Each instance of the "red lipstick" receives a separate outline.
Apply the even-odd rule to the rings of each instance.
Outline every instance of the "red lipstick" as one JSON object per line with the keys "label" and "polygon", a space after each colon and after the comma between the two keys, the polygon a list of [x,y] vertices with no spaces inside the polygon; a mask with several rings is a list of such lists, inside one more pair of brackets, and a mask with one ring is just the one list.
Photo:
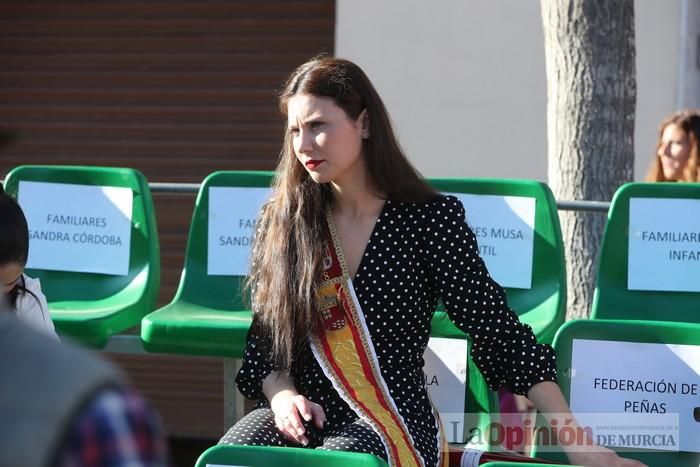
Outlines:
{"label": "red lipstick", "polygon": [[310,169],[314,169],[319,166],[322,162],[325,162],[322,160],[316,160],[310,159],[312,160],[309,160],[305,163],[306,167]]}

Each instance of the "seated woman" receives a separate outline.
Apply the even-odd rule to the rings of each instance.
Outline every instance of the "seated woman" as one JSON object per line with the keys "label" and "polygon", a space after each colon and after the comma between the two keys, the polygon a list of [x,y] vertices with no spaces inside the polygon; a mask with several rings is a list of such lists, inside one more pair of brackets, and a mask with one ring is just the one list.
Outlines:
{"label": "seated woman", "polygon": [[646,181],[657,182],[696,182],[700,181],[700,111],[694,110],[684,110],[675,113],[666,118],[659,127],[659,136],[656,146],[656,154],[646,177]]}
{"label": "seated woman", "polygon": [[[352,62],[324,56],[301,65],[292,73],[280,97],[280,108],[288,121],[272,199],[264,206],[256,236],[249,279],[254,316],[237,385],[246,398],[262,399],[257,408],[234,425],[220,442],[226,444],[293,446],[372,453],[397,466],[444,466],[446,443],[437,411],[430,402],[423,375],[423,356],[429,338],[433,313],[440,298],[453,322],[473,339],[472,356],[493,390],[503,386],[529,397],[544,413],[571,414],[555,381],[555,357],[551,347],[538,344],[532,332],[507,306],[504,291],[491,279],[477,251],[476,238],[465,222],[465,211],[458,198],[437,194],[417,173],[400,149],[383,103],[366,75]],[[590,445],[589,440],[579,440],[591,447],[587,452],[569,452],[570,459],[583,465],[642,465],[618,458],[612,451]]]}
{"label": "seated woman", "polygon": [[28,258],[29,246],[29,233],[26,219],[19,205],[0,186],[0,284],[2,288],[0,299],[9,302],[9,309],[16,313],[18,318],[55,339],[58,339],[48,309],[46,299],[41,290],[39,279],[34,279],[23,273]]}

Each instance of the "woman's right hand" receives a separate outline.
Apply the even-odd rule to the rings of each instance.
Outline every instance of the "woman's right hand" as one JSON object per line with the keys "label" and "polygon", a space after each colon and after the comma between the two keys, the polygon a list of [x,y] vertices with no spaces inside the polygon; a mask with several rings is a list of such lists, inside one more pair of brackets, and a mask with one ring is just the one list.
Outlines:
{"label": "woman's right hand", "polygon": [[289,440],[307,446],[309,442],[303,422],[313,421],[314,425],[319,429],[322,429],[326,418],[323,408],[320,405],[310,401],[304,396],[297,393],[296,391],[288,389],[284,389],[277,392],[270,401],[272,411],[275,415],[275,423],[277,428],[284,437]]}

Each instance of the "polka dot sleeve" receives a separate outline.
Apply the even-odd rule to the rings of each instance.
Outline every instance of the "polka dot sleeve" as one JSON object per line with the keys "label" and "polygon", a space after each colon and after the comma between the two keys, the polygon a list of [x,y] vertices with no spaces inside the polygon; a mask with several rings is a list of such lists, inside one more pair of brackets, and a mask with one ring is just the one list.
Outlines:
{"label": "polka dot sleeve", "polygon": [[271,344],[268,338],[267,338],[260,333],[258,324],[254,315],[253,322],[247,336],[247,342],[242,360],[242,365],[237,375],[235,380],[239,390],[246,398],[254,400],[262,399],[265,397],[262,391],[262,382],[268,375],[276,369],[270,358],[271,354]]}
{"label": "polka dot sleeve", "polygon": [[515,313],[508,308],[504,291],[490,276],[478,252],[476,237],[465,222],[465,212],[462,204],[456,197],[446,196],[432,203],[431,215],[426,216],[423,234],[426,247],[427,262],[431,265],[436,288],[448,314],[457,327],[472,337],[472,358],[483,374],[490,388],[495,390],[505,386],[511,391],[518,394],[526,394],[531,386],[539,382],[556,380],[556,368],[554,350],[548,345],[538,344],[530,326],[521,323]]}

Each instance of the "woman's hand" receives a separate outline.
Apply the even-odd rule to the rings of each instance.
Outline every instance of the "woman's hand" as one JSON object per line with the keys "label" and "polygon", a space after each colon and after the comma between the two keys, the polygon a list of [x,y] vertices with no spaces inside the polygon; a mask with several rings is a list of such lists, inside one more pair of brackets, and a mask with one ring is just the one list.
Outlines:
{"label": "woman's hand", "polygon": [[581,434],[572,444],[570,439],[564,444],[560,438],[558,440],[566,452],[567,456],[572,464],[589,467],[645,467],[645,464],[638,461],[619,457],[614,451],[594,443],[578,425],[558,386],[552,382],[547,381],[533,385],[528,392],[528,397],[551,424],[555,420],[560,428],[557,433],[561,435],[561,426],[567,426],[572,428],[574,433]]}
{"label": "woman's hand", "polygon": [[587,447],[585,451],[571,451],[566,454],[573,466],[576,465],[590,467],[646,467],[646,465],[638,461],[620,457],[613,451],[607,448],[597,445],[592,445]]}
{"label": "woman's hand", "polygon": [[318,429],[322,429],[326,418],[324,411],[320,405],[310,401],[305,397],[292,390],[287,390],[278,391],[270,400],[271,408],[275,415],[275,423],[277,428],[284,437],[289,440],[307,446],[309,441],[302,421],[312,421]]}

